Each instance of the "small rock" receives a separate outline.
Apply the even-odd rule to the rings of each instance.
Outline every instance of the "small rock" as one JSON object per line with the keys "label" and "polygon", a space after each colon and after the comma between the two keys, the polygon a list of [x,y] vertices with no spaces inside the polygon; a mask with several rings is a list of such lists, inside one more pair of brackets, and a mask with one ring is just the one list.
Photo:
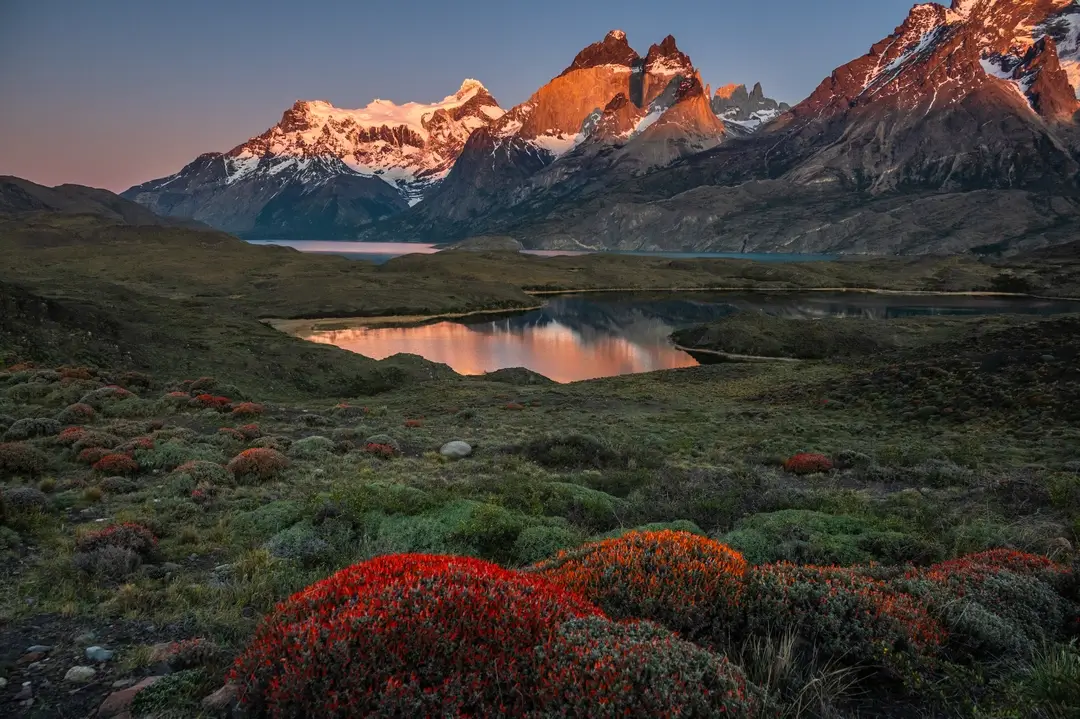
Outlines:
{"label": "small rock", "polygon": [[26,653],[48,653],[52,651],[53,647],[45,645],[34,645],[25,649]]}
{"label": "small rock", "polygon": [[95,632],[90,631],[77,635],[74,639],[74,643],[82,645],[91,645],[98,640]]}
{"label": "small rock", "polygon": [[99,646],[91,646],[86,649],[85,652],[87,659],[98,662],[106,662],[110,660],[114,657],[115,652]]}
{"label": "small rock", "polygon": [[36,651],[25,654],[19,658],[17,663],[23,665],[32,664],[40,661],[47,656],[44,652]]}
{"label": "small rock", "polygon": [[0,677],[0,690],[1,690],[7,687],[8,682],[6,678]]}
{"label": "small rock", "polygon": [[202,707],[207,711],[220,714],[234,706],[237,700],[239,687],[236,683],[227,683],[216,691],[206,697],[202,701]]}
{"label": "small rock", "polygon": [[14,698],[15,701],[20,701],[32,699],[33,695],[32,683],[28,681],[22,683],[21,688]]}
{"label": "small rock", "polygon": [[447,443],[440,448],[440,455],[453,459],[461,459],[470,456],[473,450],[470,444],[463,441],[459,441],[455,440]]}
{"label": "small rock", "polygon": [[[64,677],[65,681],[84,684],[90,682],[96,674],[96,670],[91,667],[85,666],[74,666],[68,670]],[[24,688],[28,685],[24,684]]]}
{"label": "small rock", "polygon": [[157,675],[143,679],[133,686],[110,694],[99,707],[97,715],[98,719],[110,719],[128,711],[135,696],[144,689],[152,685],[160,679]]}
{"label": "small rock", "polygon": [[128,678],[130,679],[124,679],[118,680],[113,682],[111,686],[114,689],[121,689],[129,687],[135,683],[134,679]]}

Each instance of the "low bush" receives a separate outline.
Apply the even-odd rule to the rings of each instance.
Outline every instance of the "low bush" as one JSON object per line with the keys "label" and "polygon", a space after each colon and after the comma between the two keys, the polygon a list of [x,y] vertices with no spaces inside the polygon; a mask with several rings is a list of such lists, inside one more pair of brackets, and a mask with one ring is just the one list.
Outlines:
{"label": "low bush", "polygon": [[191,399],[192,406],[224,412],[230,411],[233,402],[228,397],[218,396],[207,394],[200,394]]}
{"label": "low bush", "polygon": [[546,467],[565,469],[602,468],[618,464],[619,454],[596,438],[577,434],[544,437],[533,441],[519,448],[512,448],[511,451],[519,452],[532,461]]}
{"label": "low bush", "polygon": [[91,447],[81,451],[76,458],[77,462],[91,466],[95,464],[105,457],[113,453],[112,450],[100,447]]}
{"label": "low bush", "polygon": [[581,532],[568,526],[558,525],[551,526],[545,525],[537,525],[523,528],[515,539],[511,555],[515,564],[525,566],[539,562],[554,555],[558,552],[580,545],[582,538]]}
{"label": "low bush", "polygon": [[621,537],[588,544],[578,549],[561,552],[557,556],[533,566],[532,571],[593,601],[610,616],[617,619],[641,618],[657,622],[691,638],[712,635],[716,630],[713,624],[722,622],[714,610],[736,604],[747,563],[739,553],[716,541],[683,532],[661,531],[657,532],[631,532]]}
{"label": "low bush", "polygon": [[806,566],[779,563],[754,567],[747,571],[742,591],[731,611],[733,618],[731,626],[737,638],[795,631],[805,649],[815,651],[819,657],[847,666],[880,667],[892,680],[905,681],[912,679],[910,668],[936,652],[946,637],[945,629],[923,609],[918,600],[880,581],[865,576],[852,569]]}
{"label": "low bush", "polygon": [[116,447],[116,452],[132,454],[138,451],[152,450],[155,446],[155,441],[152,437],[142,436],[126,441]]}
{"label": "low bush", "polygon": [[266,448],[254,448],[243,451],[228,463],[227,468],[237,479],[263,481],[267,481],[275,478],[285,469],[290,466],[289,460],[278,451]]}
{"label": "low bush", "polygon": [[63,425],[54,418],[26,418],[18,420],[8,427],[3,436],[4,441],[8,442],[25,440],[40,437],[47,437],[57,435],[62,431]]}
{"label": "low bush", "polygon": [[246,443],[247,439],[241,432],[234,428],[226,427],[218,428],[218,436],[241,444]]}
{"label": "low bush", "polygon": [[107,547],[114,547],[130,550],[144,557],[148,556],[155,550],[158,540],[150,529],[141,524],[133,522],[127,522],[108,526],[99,530],[92,530],[78,536],[75,545],[76,552],[91,552]]}
{"label": "low bush", "polygon": [[72,558],[73,565],[78,571],[102,581],[119,582],[137,571],[142,566],[142,557],[136,552],[128,548],[113,546],[104,546],[95,550],[75,553]]}
{"label": "low bush", "polygon": [[564,622],[552,642],[536,650],[541,668],[537,693],[542,707],[539,716],[615,719],[623,717],[724,717],[743,718],[766,716],[754,688],[749,686],[741,670],[725,658],[677,637],[669,631],[649,622],[617,623],[598,617],[587,617]]}
{"label": "low bush", "polygon": [[219,450],[205,445],[191,446],[178,440],[171,440],[158,443],[151,449],[135,451],[134,457],[145,471],[172,471],[186,464],[199,461],[214,463],[225,458]]}
{"label": "low bush", "polygon": [[388,444],[373,443],[369,442],[363,447],[363,452],[370,455],[384,459],[391,459],[397,455],[400,451],[393,446]]}
{"label": "low bush", "polygon": [[900,589],[917,597],[949,630],[948,649],[960,660],[991,661],[1006,656],[1028,656],[1037,648],[1063,638],[1069,621],[1076,621],[1078,608],[1058,592],[1069,572],[1044,557],[1008,550],[994,550],[948,561],[920,570],[911,570],[893,584]]}
{"label": "low bush", "polygon": [[265,407],[261,404],[250,402],[244,402],[234,405],[231,412],[233,416],[244,418],[251,418],[261,416],[265,411]]}
{"label": "low bush", "polygon": [[138,463],[131,455],[115,453],[106,455],[93,464],[93,469],[100,473],[110,475],[130,475],[138,473],[140,468]]}
{"label": "low bush", "polygon": [[299,459],[314,460],[324,458],[332,453],[335,448],[335,443],[331,440],[325,437],[319,436],[312,436],[294,441],[287,451],[287,455],[294,459]]}
{"label": "low bush", "polygon": [[791,457],[784,462],[784,468],[787,472],[798,475],[806,475],[831,471],[833,469],[833,465],[830,459],[822,454],[810,453],[800,453]]}
{"label": "low bush", "polygon": [[108,405],[125,400],[135,398],[134,394],[123,388],[113,385],[96,389],[91,391],[82,396],[78,403],[89,405],[95,410],[100,412],[105,409]]}
{"label": "low bush", "polygon": [[237,427],[236,430],[244,439],[249,441],[258,439],[262,437],[262,431],[258,424],[248,424]]}
{"label": "low bush", "polygon": [[876,561],[888,564],[927,563],[941,558],[944,548],[913,536],[884,529],[873,519],[842,515],[833,515],[807,510],[783,510],[776,512],[753,515],[740,521],[732,531],[720,536],[718,540],[742,552],[750,563],[759,564],[785,561],[797,564],[848,565]]}
{"label": "low bush", "polygon": [[48,457],[40,450],[28,444],[18,442],[0,444],[0,475],[19,475],[36,476],[43,472],[48,465]]}
{"label": "low bush", "polygon": [[476,559],[394,554],[349,567],[283,601],[262,624],[248,648],[239,656],[230,678],[239,683],[241,706],[253,717],[404,716],[523,716],[538,708],[536,649],[552,643],[561,624],[571,618],[600,615],[593,605],[538,577],[518,574]]}
{"label": "low bush", "polygon": [[110,449],[115,447],[122,443],[123,439],[119,436],[110,433],[94,431],[87,431],[80,434],[70,445],[73,452],[77,455],[86,448],[97,447]]}
{"label": "low bush", "polygon": [[96,417],[96,412],[90,405],[82,403],[73,403],[57,414],[56,418],[60,423],[70,425],[90,422]]}
{"label": "low bush", "polygon": [[0,494],[7,511],[14,515],[47,511],[49,502],[46,494],[38,488],[21,486],[6,489]]}

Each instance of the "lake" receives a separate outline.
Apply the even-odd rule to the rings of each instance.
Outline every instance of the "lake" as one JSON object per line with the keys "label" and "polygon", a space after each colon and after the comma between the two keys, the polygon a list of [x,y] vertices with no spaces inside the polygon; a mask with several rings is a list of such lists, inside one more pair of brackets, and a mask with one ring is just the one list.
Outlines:
{"label": "lake", "polygon": [[[440,251],[434,244],[408,243],[293,240],[270,240],[248,240],[250,244],[288,246],[304,252],[335,255],[382,264],[393,258],[407,254],[432,254]],[[708,253],[608,251],[608,254],[614,254],[674,258],[728,258],[753,260],[767,262],[803,262],[832,260],[835,256],[821,255],[771,253]],[[595,253],[587,251],[555,250],[526,250],[522,253],[544,257],[567,256],[581,256]]]}
{"label": "lake", "polygon": [[810,320],[821,317],[854,317],[885,318],[933,315],[964,315],[1006,313],[1049,314],[1080,311],[1079,302],[990,297],[887,295],[860,293],[635,293],[568,294],[551,298],[543,308],[511,315],[479,317],[404,327],[364,327],[308,332],[300,335],[312,341],[334,345],[378,360],[400,353],[414,354],[448,365],[461,374],[480,374],[504,368],[525,367],[561,383],[631,373],[696,366],[697,360],[673,346],[668,336],[676,329],[716,319],[739,310],[758,310],[781,316]]}

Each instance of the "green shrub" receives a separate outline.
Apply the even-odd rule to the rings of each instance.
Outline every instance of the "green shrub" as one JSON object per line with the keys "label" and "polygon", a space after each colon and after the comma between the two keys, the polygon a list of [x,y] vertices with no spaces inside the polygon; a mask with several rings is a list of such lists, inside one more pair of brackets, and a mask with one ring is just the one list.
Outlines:
{"label": "green shrub", "polygon": [[328,559],[331,553],[331,544],[319,535],[318,529],[308,522],[301,522],[277,533],[264,544],[264,548],[273,556],[282,559],[294,560],[306,566],[316,565]]}
{"label": "green shrub", "polygon": [[523,519],[500,506],[491,504],[478,504],[473,506],[466,517],[454,528],[449,537],[451,541],[468,549],[469,553],[489,559],[507,561],[511,558],[515,542],[525,526]]}
{"label": "green shrub", "polygon": [[64,426],[54,418],[26,418],[17,420],[7,429],[3,436],[4,441],[9,442],[19,441],[39,437],[46,437],[58,435]]}
{"label": "green shrub", "polygon": [[581,533],[567,526],[555,525],[537,525],[524,528],[518,535],[513,547],[512,555],[514,563],[518,565],[529,565],[551,557],[561,550],[568,549],[579,545],[583,538]]}
{"label": "green shrub", "polygon": [[77,438],[71,446],[72,453],[76,456],[84,450],[90,448],[101,448],[110,449],[115,447],[123,442],[123,438],[115,434],[97,431],[86,431],[77,435]]}
{"label": "green shrub", "polygon": [[220,452],[205,446],[191,446],[174,440],[159,443],[151,449],[142,449],[136,450],[134,456],[143,469],[151,471],[172,471],[183,465],[199,461],[211,463],[216,463],[224,460]]}
{"label": "green shrub", "polygon": [[534,440],[520,447],[509,450],[520,453],[532,461],[546,467],[566,469],[578,469],[591,467],[602,468],[617,464],[620,458],[618,453],[601,441],[593,437],[577,434],[550,436]]}
{"label": "green shrub", "polygon": [[1068,573],[1042,557],[1006,550],[999,550],[957,558],[920,570],[913,570],[893,582],[898,589],[916,596],[949,630],[949,650],[961,660],[991,661],[1006,656],[1028,656],[1039,646],[1062,638],[1068,620],[1075,621],[1077,608],[1060,594],[1056,585],[1063,585]]}
{"label": "green shrub", "polygon": [[797,633],[802,649],[844,666],[879,667],[893,680],[906,682],[912,680],[911,667],[923,665],[926,657],[936,652],[945,635],[941,626],[924,611],[917,600],[880,581],[863,576],[852,570],[833,567],[803,567],[781,563],[752,567],[745,575],[743,589],[736,604],[730,608],[735,639],[793,631]]}
{"label": "green shrub", "polygon": [[200,668],[180,671],[160,677],[155,683],[136,694],[131,704],[133,712],[139,716],[157,713],[167,713],[189,704],[192,708],[192,714],[197,713],[196,701],[213,689],[206,670]]}
{"label": "green shrub", "polygon": [[627,502],[602,492],[574,484],[552,482],[544,485],[541,489],[542,513],[549,516],[565,517],[571,523],[585,527],[592,531],[601,531],[618,525],[619,517],[627,515]]}
{"label": "green shrub", "polygon": [[288,448],[287,455],[293,459],[310,460],[323,459],[333,453],[336,444],[328,438],[320,436],[311,436],[296,441]]}
{"label": "green shrub", "polygon": [[661,522],[651,523],[630,528],[621,528],[607,532],[594,538],[595,540],[619,538],[633,532],[659,532],[663,531],[684,532],[700,536],[707,536],[705,532],[694,522],[687,520],[677,520],[670,522]]}
{"label": "green shrub", "polygon": [[337,489],[331,496],[332,501],[342,507],[351,517],[358,517],[373,511],[380,511],[390,515],[400,514],[407,515],[415,515],[420,514],[432,508],[434,500],[423,490],[406,485],[388,482],[365,482],[354,485],[350,485]]}
{"label": "green shrub", "polygon": [[942,549],[912,536],[883,529],[875,520],[851,516],[825,514],[820,512],[794,509],[754,515],[740,521],[733,530],[719,537],[720,541],[741,551],[752,565],[784,561],[798,564],[847,565],[876,561],[891,564],[910,562],[924,563],[940,558]]}
{"label": "green shrub", "polygon": [[295,524],[304,517],[304,507],[295,501],[281,500],[262,505],[250,511],[237,513],[231,517],[231,531],[242,540],[263,541],[275,534]]}

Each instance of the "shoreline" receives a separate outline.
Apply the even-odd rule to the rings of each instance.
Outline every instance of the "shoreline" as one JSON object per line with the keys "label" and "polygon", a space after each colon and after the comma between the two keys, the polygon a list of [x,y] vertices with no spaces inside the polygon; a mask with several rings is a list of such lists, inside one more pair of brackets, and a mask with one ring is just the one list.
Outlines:
{"label": "shoreline", "polygon": [[[859,287],[768,287],[674,287],[648,288],[618,287],[606,288],[544,290],[522,289],[524,293],[537,298],[582,294],[625,293],[649,293],[711,292],[724,293],[784,293],[813,292],[854,293],[909,296],[974,297],[990,297],[1069,302],[1080,302],[1080,298],[1047,296],[993,291],[955,291],[901,290]],[[452,313],[439,313],[427,315],[361,315],[350,317],[318,317],[285,319],[275,318],[261,318],[261,322],[288,334],[297,335],[302,331],[323,332],[382,325],[403,326],[486,315],[510,314],[533,311],[542,308],[546,302],[535,305],[515,308],[502,308]],[[341,327],[317,327],[319,323],[345,325]],[[736,359],[743,356],[718,353]],[[785,358],[757,358],[763,360],[776,360]]]}
{"label": "shoreline", "polygon": [[[280,331],[295,335],[305,329],[311,332],[324,332],[382,325],[407,326],[435,321],[457,319],[473,316],[517,313],[531,311],[542,308],[544,303],[536,305],[516,308],[505,308],[454,313],[446,313],[427,315],[382,315],[333,318],[329,317],[282,319],[274,318],[264,318],[260,321]],[[345,327],[318,327],[318,323],[329,324],[341,324]]]}
{"label": "shoreline", "polygon": [[687,347],[674,343],[674,348],[682,351],[692,356],[695,354],[704,354],[718,357],[735,362],[751,362],[760,363],[769,362],[800,363],[806,361],[802,359],[787,357],[775,357],[739,354],[722,351]]}

